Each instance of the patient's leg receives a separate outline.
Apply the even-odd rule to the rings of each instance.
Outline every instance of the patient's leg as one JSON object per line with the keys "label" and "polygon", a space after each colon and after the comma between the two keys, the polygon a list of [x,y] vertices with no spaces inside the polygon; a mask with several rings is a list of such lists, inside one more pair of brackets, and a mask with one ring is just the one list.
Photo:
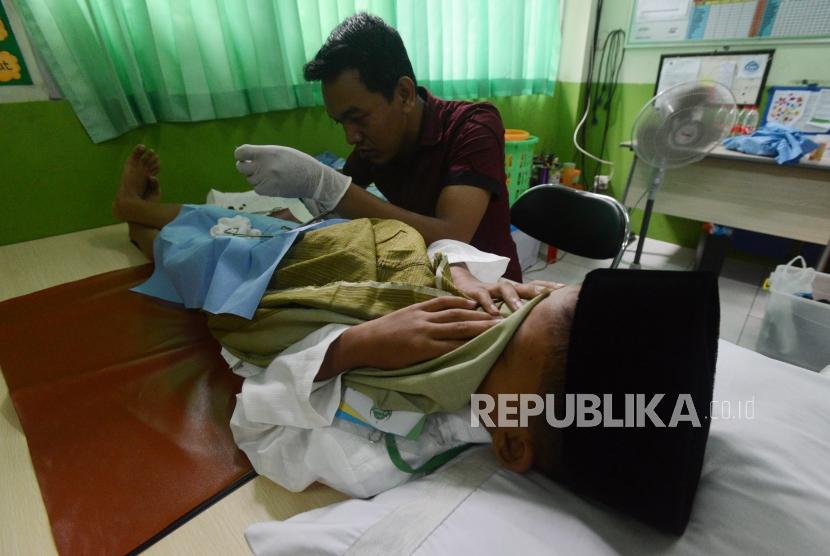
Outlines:
{"label": "patient's leg", "polygon": [[160,169],[158,156],[152,150],[148,150],[144,145],[137,145],[125,162],[120,184],[112,208],[114,216],[120,220],[153,228],[159,230],[174,219],[178,214],[181,208],[181,204],[160,202],[160,195],[158,181],[156,175]]}
{"label": "patient's leg", "polygon": [[131,241],[150,261],[154,261],[154,251],[153,247],[155,239],[159,232],[158,229],[130,222],[128,225],[129,230],[128,234]]}
{"label": "patient's leg", "polygon": [[158,154],[142,145],[137,145],[125,162],[119,188],[112,206],[113,214],[117,219],[128,221],[130,239],[149,259],[153,261],[153,243],[160,229],[175,218],[181,208],[180,204],[162,203],[159,182],[156,176],[160,169]]}

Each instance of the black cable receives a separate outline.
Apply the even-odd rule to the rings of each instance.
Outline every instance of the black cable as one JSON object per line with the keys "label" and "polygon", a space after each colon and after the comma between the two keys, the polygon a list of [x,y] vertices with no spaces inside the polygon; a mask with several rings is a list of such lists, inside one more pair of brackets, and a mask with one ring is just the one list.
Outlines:
{"label": "black cable", "polygon": [[598,73],[600,77],[597,84],[598,85],[592,101],[592,105],[595,110],[591,119],[591,125],[597,125],[597,109],[602,107],[601,106],[600,102],[606,81],[602,78],[603,70],[607,65],[606,62],[606,56],[608,53],[608,45],[610,34],[605,40],[602,49],[598,66]]}
{"label": "black cable", "polygon": [[624,52],[622,45],[622,38],[625,34],[620,30],[614,30],[607,36],[603,45],[603,53],[600,60],[599,75],[599,86],[593,102],[596,111],[592,122],[595,126],[598,122],[597,113],[602,110],[609,111],[618,80],[618,75],[621,65]]}
{"label": "black cable", "polygon": [[[598,0],[596,15],[594,26],[591,50],[588,59],[588,79],[585,94],[583,98],[582,107],[579,113],[581,115],[586,111],[592,92],[593,82],[594,60],[596,56],[600,23],[603,6],[603,0]],[[578,150],[575,154],[575,161],[578,162],[577,166],[584,169],[585,167],[585,154]],[[586,126],[581,129],[578,139],[581,146],[586,144]]]}
{"label": "black cable", "polygon": [[[603,158],[605,154],[611,117],[611,108],[619,83],[619,78],[625,54],[624,42],[625,34],[621,28],[610,32],[603,44],[603,52],[600,62],[598,74],[601,80],[593,101],[594,111],[592,125],[598,124],[600,111],[605,111],[605,116],[601,144],[598,157]],[[598,175],[601,167],[600,163],[596,163],[593,176]]]}

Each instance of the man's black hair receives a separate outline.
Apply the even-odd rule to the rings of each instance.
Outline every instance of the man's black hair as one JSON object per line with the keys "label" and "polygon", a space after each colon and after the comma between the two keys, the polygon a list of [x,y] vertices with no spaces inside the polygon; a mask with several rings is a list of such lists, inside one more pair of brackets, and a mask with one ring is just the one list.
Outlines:
{"label": "man's black hair", "polygon": [[344,70],[355,69],[359,72],[360,79],[369,91],[381,93],[387,100],[391,100],[400,77],[406,76],[416,82],[412,66],[401,38],[395,29],[376,16],[361,12],[347,18],[336,27],[313,59],[304,66],[304,76],[307,81],[326,81],[337,78]]}

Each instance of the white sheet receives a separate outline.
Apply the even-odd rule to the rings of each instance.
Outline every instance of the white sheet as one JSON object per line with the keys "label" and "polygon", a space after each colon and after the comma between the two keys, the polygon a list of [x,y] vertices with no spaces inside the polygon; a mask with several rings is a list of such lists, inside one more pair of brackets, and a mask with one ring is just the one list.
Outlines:
{"label": "white sheet", "polygon": [[[426,539],[415,553],[420,555],[447,554],[649,554],[672,555],[711,554],[827,554],[830,547],[830,377],[810,372],[721,341],[714,399],[731,403],[734,412],[739,401],[755,400],[755,419],[713,420],[699,488],[688,529],[682,538],[670,537],[615,512],[593,505],[538,474],[521,476],[499,469],[464,501]],[[257,554],[343,554],[368,529],[398,507],[416,498],[426,481],[434,480],[435,475],[397,487],[368,501],[354,500],[298,515],[286,521],[257,524],[247,530],[246,537]]]}

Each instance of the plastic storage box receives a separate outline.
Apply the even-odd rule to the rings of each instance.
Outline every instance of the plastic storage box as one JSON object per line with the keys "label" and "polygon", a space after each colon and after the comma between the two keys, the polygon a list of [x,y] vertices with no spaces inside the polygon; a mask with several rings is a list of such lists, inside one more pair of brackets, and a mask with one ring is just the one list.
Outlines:
{"label": "plastic storage box", "polygon": [[[819,371],[830,365],[830,304],[801,297],[786,287],[786,280],[781,280],[792,267],[781,265],[776,269],[771,279],[770,295],[756,346],[756,352],[812,370]],[[830,280],[830,275],[821,273],[813,273],[810,281],[814,284],[823,284]]]}

